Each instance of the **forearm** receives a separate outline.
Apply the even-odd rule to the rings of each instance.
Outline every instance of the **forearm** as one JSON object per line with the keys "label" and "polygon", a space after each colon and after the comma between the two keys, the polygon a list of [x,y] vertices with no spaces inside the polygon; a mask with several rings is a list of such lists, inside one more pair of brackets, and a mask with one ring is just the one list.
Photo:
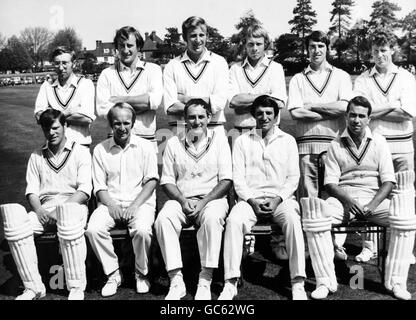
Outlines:
{"label": "forearm", "polygon": [[370,204],[374,205],[374,208],[377,208],[381,202],[385,200],[390,194],[394,186],[392,182],[384,182],[377,192],[373,199],[371,200]]}
{"label": "forearm", "polygon": [[38,210],[42,208],[42,207],[39,196],[34,194],[28,194],[27,197],[27,199],[32,210],[32,211],[37,212]]}
{"label": "forearm", "polygon": [[323,120],[326,118],[323,115],[313,111],[302,108],[298,108],[290,111],[291,115],[294,120],[312,121],[316,121]]}
{"label": "forearm", "polygon": [[107,190],[100,190],[102,191],[98,191],[96,195],[99,202],[107,206],[107,207],[116,205],[116,203],[114,199],[110,196]]}
{"label": "forearm", "polygon": [[335,198],[339,200],[340,202],[344,204],[344,203],[352,201],[352,199],[348,194],[348,193],[343,190],[338,185],[334,184],[331,183],[331,184],[324,185],[327,191],[330,196]]}
{"label": "forearm", "polygon": [[130,104],[138,114],[150,110],[150,97],[148,93],[147,93],[135,96],[125,96],[124,98],[126,103]]}
{"label": "forearm", "polygon": [[176,102],[167,109],[167,113],[168,115],[172,115],[183,116],[184,114],[184,110],[185,104],[181,102]]}
{"label": "forearm", "polygon": [[205,203],[208,203],[213,200],[221,198],[228,193],[228,192],[232,185],[232,181],[230,180],[222,180],[218,182],[218,183],[204,198]]}
{"label": "forearm", "polygon": [[138,196],[137,196],[133,202],[134,205],[139,206],[140,206],[148,200],[152,194],[155,189],[157,184],[157,180],[153,179],[151,179],[144,184],[142,189]]}
{"label": "forearm", "polygon": [[321,104],[310,104],[309,106],[309,110],[326,116],[335,118],[345,114],[347,105],[347,101],[336,101],[336,102]]}
{"label": "forearm", "polygon": [[78,113],[74,113],[72,114],[66,118],[67,123],[70,125],[87,125],[92,123],[92,119],[84,115]]}
{"label": "forearm", "polygon": [[412,117],[401,109],[393,109],[393,110],[387,113],[383,116],[382,115],[382,120],[385,120],[395,122],[401,122],[412,119]]}
{"label": "forearm", "polygon": [[261,95],[257,94],[241,93],[236,95],[231,99],[230,104],[230,108],[248,110],[249,108],[257,97]]}
{"label": "forearm", "polygon": [[186,199],[177,187],[176,185],[168,183],[169,184],[166,184],[162,185],[162,187],[169,198],[178,202],[182,205],[186,202]]}
{"label": "forearm", "polygon": [[82,191],[76,191],[75,193],[68,198],[65,202],[73,202],[81,204],[85,204],[88,199],[88,195],[86,194]]}

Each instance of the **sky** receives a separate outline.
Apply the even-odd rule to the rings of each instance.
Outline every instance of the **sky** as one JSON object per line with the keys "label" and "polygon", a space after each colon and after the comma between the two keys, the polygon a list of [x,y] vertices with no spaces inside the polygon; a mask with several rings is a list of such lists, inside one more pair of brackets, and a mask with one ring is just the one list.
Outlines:
{"label": "sky", "polygon": [[[234,26],[245,13],[252,10],[257,18],[262,22],[272,38],[276,38],[283,33],[290,32],[289,20],[293,17],[293,9],[296,5],[296,0],[159,0],[17,0],[0,0],[0,33],[4,36],[8,37],[19,34],[26,27],[43,26],[55,31],[63,27],[74,27],[83,42],[83,47],[94,50],[96,40],[111,42],[117,29],[126,25],[131,25],[135,27],[143,34],[154,30],[160,38],[164,38],[167,27],[177,27],[180,31],[182,22],[190,16],[195,15],[203,17],[208,24],[218,29],[223,36],[228,37],[237,31]],[[314,29],[328,30],[330,23],[331,0],[312,0],[312,7],[317,13],[317,23]],[[353,22],[361,18],[369,19],[372,3],[376,0],[355,0],[355,4],[352,14]],[[402,8],[397,14],[400,19],[416,8],[416,0],[391,0]]]}

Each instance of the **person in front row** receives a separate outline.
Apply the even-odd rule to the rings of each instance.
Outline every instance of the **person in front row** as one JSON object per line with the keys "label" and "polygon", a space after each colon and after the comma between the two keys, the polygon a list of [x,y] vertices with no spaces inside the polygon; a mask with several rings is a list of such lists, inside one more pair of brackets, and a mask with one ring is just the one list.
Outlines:
{"label": "person in front row", "polygon": [[39,122],[47,142],[42,148],[33,152],[29,159],[26,176],[27,183],[26,194],[31,210],[28,214],[24,207],[19,204],[4,204],[0,206],[1,215],[4,225],[4,233],[25,289],[15,300],[34,300],[45,296],[46,290],[41,278],[38,267],[38,260],[34,240],[34,235],[38,235],[50,230],[56,225],[64,266],[66,282],[69,293],[68,300],[83,300],[87,280],[86,276],[85,263],[87,251],[84,233],[88,215],[86,203],[90,196],[92,187],[91,182],[91,157],[88,149],[70,140],[65,136],[66,124],[66,118],[61,111],[54,109],[48,109],[39,115]]}
{"label": "person in front row", "polygon": [[[313,197],[300,199],[303,213],[303,227],[307,237],[310,254],[316,280],[316,288],[311,295],[313,299],[325,299],[329,293],[337,291],[337,283],[333,260],[334,256],[333,245],[331,238],[331,225],[336,225],[354,218],[372,221],[391,228],[389,248],[386,263],[385,286],[396,298],[406,300],[411,298],[411,294],[407,290],[406,284],[415,235],[416,223],[413,186],[414,180],[414,171],[402,171],[394,174],[392,158],[385,138],[375,132],[371,132],[368,126],[372,109],[371,105],[367,99],[361,96],[357,96],[348,103],[346,114],[347,120],[347,129],[330,144],[325,162],[325,176],[324,181],[325,187],[330,197],[325,200]],[[397,180],[397,192],[389,201],[389,196]]]}
{"label": "person in front row", "polygon": [[94,193],[98,200],[98,206],[91,216],[86,233],[96,255],[102,264],[104,272],[109,279],[101,291],[102,296],[107,297],[115,294],[122,281],[117,255],[115,254],[111,236],[109,231],[117,224],[127,224],[132,241],[135,260],[135,267],[136,289],[137,293],[147,293],[151,287],[148,278],[150,249],[153,234],[152,229],[155,217],[156,199],[154,190],[159,179],[157,167],[157,160],[153,143],[132,133],[135,124],[136,112],[130,104],[124,103],[116,103],[109,111],[107,117],[114,136],[103,141],[95,147],[93,155],[93,177]]}
{"label": "person in front row", "polygon": [[295,138],[280,130],[276,124],[278,118],[279,106],[275,99],[265,94],[254,99],[251,109],[251,113],[256,121],[256,127],[250,131],[238,137],[233,148],[233,181],[238,198],[238,202],[233,208],[226,222],[226,227],[224,239],[224,272],[225,286],[218,300],[232,300],[237,294],[237,281],[240,276],[240,267],[242,256],[244,237],[259,220],[268,220],[281,226],[284,234],[289,260],[289,264],[292,287],[292,294],[293,300],[306,300],[307,296],[304,289],[305,269],[305,249],[300,216],[299,205],[295,199],[294,194],[299,184],[299,158]]}
{"label": "person in front row", "polygon": [[187,129],[182,135],[172,137],[168,142],[163,157],[163,168],[161,180],[161,184],[169,198],[160,212],[155,223],[155,230],[162,254],[170,280],[170,288],[165,300],[178,300],[186,295],[186,288],[183,280],[181,252],[179,237],[182,228],[193,224],[197,226],[197,240],[200,257],[201,268],[195,300],[211,300],[211,292],[210,288],[213,270],[218,267],[222,236],[226,216],[229,208],[226,196],[232,184],[232,174],[231,153],[227,140],[215,131],[207,128],[212,112],[209,104],[202,99],[192,99],[185,104],[184,112]]}

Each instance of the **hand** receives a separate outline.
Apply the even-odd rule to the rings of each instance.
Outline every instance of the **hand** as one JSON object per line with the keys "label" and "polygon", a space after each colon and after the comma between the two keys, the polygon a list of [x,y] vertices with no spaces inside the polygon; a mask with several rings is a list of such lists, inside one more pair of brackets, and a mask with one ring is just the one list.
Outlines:
{"label": "hand", "polygon": [[193,212],[186,217],[192,221],[196,221],[196,220],[203,209],[206,205],[206,202],[202,199],[198,201],[197,201],[195,206]]}
{"label": "hand", "polygon": [[49,223],[55,223],[56,225],[57,220],[57,216],[56,209],[50,212],[48,212],[49,219]]}
{"label": "hand", "polygon": [[363,208],[357,201],[351,199],[345,202],[344,203],[344,207],[346,212],[351,213],[357,217],[358,218],[362,218],[364,217],[364,213]]}
{"label": "hand", "polygon": [[37,214],[38,219],[42,225],[46,225],[48,224],[50,219],[48,211],[42,207],[39,208],[39,209],[34,212]]}
{"label": "hand", "polygon": [[253,198],[249,198],[247,202],[250,204],[253,209],[254,212],[258,218],[264,219],[269,217],[270,216],[270,212],[264,211],[262,207],[264,201],[261,201]]}
{"label": "hand", "polygon": [[123,209],[118,205],[114,204],[109,206],[108,207],[109,213],[111,217],[115,220],[121,220],[123,215]]}
{"label": "hand", "polygon": [[363,214],[364,216],[368,216],[373,214],[378,205],[376,205],[371,202],[369,202],[369,203],[363,206]]}
{"label": "hand", "polygon": [[188,101],[189,100],[188,96],[185,95],[181,93],[178,93],[178,99],[181,103],[186,104]]}
{"label": "hand", "polygon": [[260,205],[261,209],[266,212],[270,212],[271,215],[275,212],[278,206],[282,201],[282,197],[278,196],[274,198],[267,199]]}
{"label": "hand", "polygon": [[116,104],[119,103],[126,102],[126,101],[125,97],[121,96],[111,96],[109,100],[109,102]]}
{"label": "hand", "polygon": [[131,218],[135,215],[138,210],[140,206],[136,204],[133,202],[122,214],[121,219],[126,222],[129,222]]}

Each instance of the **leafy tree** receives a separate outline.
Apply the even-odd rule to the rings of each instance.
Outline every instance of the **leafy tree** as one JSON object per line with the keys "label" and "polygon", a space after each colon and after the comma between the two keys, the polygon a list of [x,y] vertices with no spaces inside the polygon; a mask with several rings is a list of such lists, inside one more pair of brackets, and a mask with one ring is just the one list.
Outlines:
{"label": "leafy tree", "polygon": [[11,70],[11,58],[13,55],[13,53],[9,48],[5,47],[0,51],[0,71],[4,71]]}
{"label": "leafy tree", "polygon": [[355,57],[356,68],[361,69],[363,62],[369,60],[371,55],[370,50],[371,52],[370,42],[368,38],[368,21],[362,19],[358,20],[348,32],[346,37],[346,41],[349,45],[347,52],[353,57]]}
{"label": "leafy tree", "polygon": [[168,27],[170,28],[166,28],[167,32],[164,37],[164,43],[162,44],[157,44],[157,46],[160,52],[160,56],[162,57],[166,56],[166,60],[167,59],[171,58],[181,53],[182,50],[181,35],[178,31],[178,28],[174,27]]}
{"label": "leafy tree", "polygon": [[40,62],[41,66],[46,58],[47,60],[48,48],[49,45],[52,40],[53,35],[47,28],[41,27],[30,27],[23,30],[20,35],[20,39],[30,54],[34,62],[36,67],[38,67]]}
{"label": "leafy tree", "polygon": [[6,48],[9,50],[10,56],[8,60],[7,70],[17,71],[15,70],[21,71],[29,69],[32,67],[33,61],[29,53],[26,48],[23,44],[16,36],[12,36],[12,37],[8,39]]}
{"label": "leafy tree", "polygon": [[312,9],[311,0],[297,0],[297,4],[293,11],[294,17],[289,22],[290,25],[293,25],[291,32],[297,35],[302,41],[302,59],[304,59],[305,47],[305,39],[308,34],[312,31],[312,27],[316,24],[317,20],[316,19],[316,12]]}
{"label": "leafy tree", "polygon": [[207,48],[212,51],[228,59],[230,54],[230,44],[229,40],[224,38],[219,32],[217,28],[208,25],[207,31],[208,35]]}
{"label": "leafy tree", "polygon": [[0,49],[1,51],[4,47],[5,48],[7,41],[6,37],[0,32]]}
{"label": "leafy tree", "polygon": [[409,64],[412,60],[412,51],[414,52],[416,49],[416,36],[415,38],[416,32],[416,10],[412,10],[408,15],[406,15],[402,21],[402,28],[405,33],[405,40],[403,46],[406,52],[407,57],[407,61]]}
{"label": "leafy tree", "polygon": [[81,51],[82,49],[82,41],[77,34],[75,30],[75,29],[69,27],[58,31],[53,38],[49,46],[49,51],[48,49],[49,55],[50,55],[57,46],[65,46],[74,51],[77,53]]}
{"label": "leafy tree", "polygon": [[94,54],[90,52],[86,52],[84,55],[84,62],[83,62],[81,67],[83,75],[84,74],[94,74],[96,71],[97,58]]}
{"label": "leafy tree", "polygon": [[275,44],[275,48],[278,54],[277,59],[278,62],[282,63],[287,60],[290,60],[299,62],[302,55],[301,51],[302,47],[302,41],[297,34],[286,33],[281,35],[276,39]]}
{"label": "leafy tree", "polygon": [[374,33],[376,31],[392,32],[396,30],[400,26],[400,22],[396,16],[395,12],[402,10],[398,5],[387,0],[380,0],[374,2],[372,6],[373,10],[370,16],[371,18],[369,22],[369,29],[370,33]]}
{"label": "leafy tree", "polygon": [[354,4],[353,0],[335,0],[332,4],[333,8],[331,12],[331,16],[330,21],[332,24],[329,30],[331,34],[337,34],[337,38],[334,45],[337,51],[338,60],[340,63],[342,53],[348,46],[345,40],[345,36],[348,31],[351,19],[351,9]]}

